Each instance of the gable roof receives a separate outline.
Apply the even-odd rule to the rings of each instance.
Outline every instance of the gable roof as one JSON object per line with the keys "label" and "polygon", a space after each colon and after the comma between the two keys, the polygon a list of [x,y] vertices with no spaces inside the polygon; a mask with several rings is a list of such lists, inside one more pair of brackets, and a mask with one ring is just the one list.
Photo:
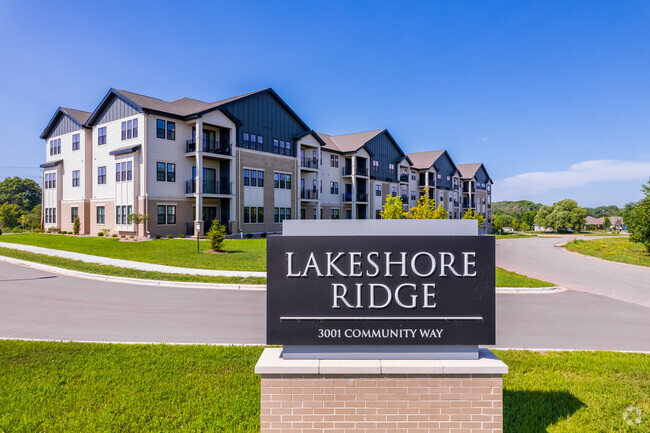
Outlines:
{"label": "gable roof", "polygon": [[369,141],[384,131],[385,129],[354,133],[335,136],[331,136],[323,133],[317,133],[325,143],[325,149],[343,153],[356,152],[361,148]]}
{"label": "gable roof", "polygon": [[42,133],[41,132],[40,138],[45,139],[55,127],[58,121],[61,116],[65,116],[71,119],[75,124],[81,128],[87,127],[85,124],[89,117],[90,117],[91,113],[85,111],[62,107],[58,107],[53,116]]}
{"label": "gable roof", "polygon": [[603,225],[604,223],[604,217],[598,218],[597,218],[590,216],[586,216],[585,221],[585,225]]}
{"label": "gable roof", "polygon": [[491,177],[489,175],[487,171],[482,163],[473,163],[469,164],[460,164],[456,166],[460,172],[462,179],[468,179],[473,178],[478,170],[482,168],[486,175],[489,181],[491,181]]}
{"label": "gable roof", "polygon": [[421,152],[413,153],[408,153],[407,156],[412,163],[414,168],[419,169],[429,169],[447,150],[436,150],[434,151]]}

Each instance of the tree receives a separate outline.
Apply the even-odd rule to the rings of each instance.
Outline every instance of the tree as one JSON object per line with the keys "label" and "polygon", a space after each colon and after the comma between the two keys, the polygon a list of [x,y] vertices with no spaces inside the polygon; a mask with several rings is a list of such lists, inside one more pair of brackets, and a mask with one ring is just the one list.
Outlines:
{"label": "tree", "polygon": [[636,206],[631,210],[626,218],[627,229],[630,234],[630,241],[635,242],[642,243],[645,247],[648,253],[650,253],[650,194],[636,204]]}
{"label": "tree", "polygon": [[604,229],[608,229],[612,226],[611,221],[608,216],[604,217],[603,227]]}
{"label": "tree", "polygon": [[548,217],[552,210],[551,206],[543,205],[537,213],[534,219],[534,224],[540,227],[546,228],[551,227]]}
{"label": "tree", "polygon": [[18,177],[11,178],[7,178],[0,182],[0,203],[16,204],[22,212],[29,212],[37,205],[41,203],[41,189],[37,183],[30,179],[25,179]]}
{"label": "tree", "polygon": [[226,231],[227,229],[225,225],[219,223],[217,219],[214,219],[210,229],[206,234],[209,240],[211,249],[216,252],[221,250],[223,242],[226,237]]}
{"label": "tree", "polygon": [[0,226],[7,228],[11,228],[16,227],[18,223],[18,219],[21,213],[20,207],[16,204],[7,203],[3,203],[0,207]]}
{"label": "tree", "polygon": [[400,197],[388,195],[386,198],[386,201],[380,213],[382,219],[405,219],[406,216],[403,210],[403,203]]}
{"label": "tree", "polygon": [[435,204],[435,200],[429,197],[429,188],[424,188],[424,193],[420,197],[418,201],[418,205],[410,209],[406,216],[407,218],[414,219],[446,219],[447,215],[447,211],[440,205],[436,210]]}
{"label": "tree", "polygon": [[502,235],[502,230],[504,226],[504,220],[502,215],[499,215],[492,218],[492,229],[493,233],[495,233],[500,232]]}
{"label": "tree", "polygon": [[650,177],[648,181],[648,182],[641,187],[641,191],[644,195],[644,197],[646,197],[650,196]]}
{"label": "tree", "polygon": [[133,223],[135,226],[136,235],[136,239],[139,239],[139,225],[146,222],[149,219],[150,215],[146,214],[141,214],[138,213],[134,214],[128,215],[127,219],[129,223]]}
{"label": "tree", "polygon": [[76,216],[73,222],[73,233],[74,235],[78,235],[80,231],[80,220],[79,216]]}
{"label": "tree", "polygon": [[42,205],[38,203],[31,211],[25,215],[26,219],[26,225],[32,229],[41,227],[41,215]]}
{"label": "tree", "polygon": [[472,209],[470,207],[464,214],[462,218],[463,219],[467,220],[468,219],[473,219],[477,220],[478,226],[479,226],[483,223],[484,219],[481,215],[477,213]]}
{"label": "tree", "polygon": [[570,199],[566,199],[555,203],[551,206],[543,206],[540,210],[535,218],[535,224],[545,227],[550,227],[557,232],[564,232],[571,229],[575,232],[580,231],[585,224],[586,212],[583,208],[578,207],[577,202]]}
{"label": "tree", "polygon": [[522,219],[522,223],[524,223],[528,226],[528,230],[529,229],[533,226],[535,217],[537,213],[537,211],[528,211],[523,214]]}
{"label": "tree", "polygon": [[515,217],[516,218],[513,218],[511,225],[512,226],[514,230],[519,231],[520,227],[520,223],[521,224],[519,219]]}

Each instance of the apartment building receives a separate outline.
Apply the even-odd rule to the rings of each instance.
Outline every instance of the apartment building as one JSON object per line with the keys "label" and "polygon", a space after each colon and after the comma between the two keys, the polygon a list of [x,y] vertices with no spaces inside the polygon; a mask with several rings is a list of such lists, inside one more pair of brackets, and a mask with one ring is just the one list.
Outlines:
{"label": "apartment building", "polygon": [[485,218],[482,226],[478,229],[482,233],[487,233],[491,232],[492,209],[491,208],[491,189],[493,183],[487,171],[482,163],[475,163],[471,164],[459,164],[458,167],[462,183],[462,204],[464,209],[473,209]]}
{"label": "apartment building", "polygon": [[[169,101],[111,88],[93,112],[59,108],[41,135],[46,144],[46,161],[42,166],[44,178],[43,227],[71,230],[74,218],[79,216],[83,233],[96,233],[103,229],[120,234],[135,234],[136,228],[128,216],[135,213],[150,215],[138,230],[140,235],[203,234],[215,220],[227,225],[230,234],[280,232],[283,219],[373,219],[378,217],[388,195],[401,197],[406,210],[415,205],[425,186],[430,186],[430,194],[450,212],[450,218],[460,218],[463,210],[458,204],[461,174],[446,151],[426,152],[407,155],[386,129],[333,136],[314,132],[271,88],[214,102],[206,102],[188,98]],[[479,179],[475,183],[486,183],[482,171],[477,169]]]}

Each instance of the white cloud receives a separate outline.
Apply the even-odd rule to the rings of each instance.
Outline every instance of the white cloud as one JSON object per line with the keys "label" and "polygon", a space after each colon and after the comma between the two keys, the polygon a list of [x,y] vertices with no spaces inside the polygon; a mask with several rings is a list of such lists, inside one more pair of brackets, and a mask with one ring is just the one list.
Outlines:
{"label": "white cloud", "polygon": [[524,173],[496,181],[494,187],[498,200],[507,200],[532,199],[534,196],[555,190],[569,190],[586,186],[592,183],[610,181],[628,181],[633,180],[646,181],[650,175],[650,161],[595,160],[594,160],[576,163],[570,166],[568,170],[559,171],[533,172]]}

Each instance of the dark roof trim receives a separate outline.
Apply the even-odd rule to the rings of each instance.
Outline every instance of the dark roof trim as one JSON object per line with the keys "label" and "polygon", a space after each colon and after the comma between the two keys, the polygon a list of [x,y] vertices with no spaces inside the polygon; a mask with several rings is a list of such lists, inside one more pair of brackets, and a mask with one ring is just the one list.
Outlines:
{"label": "dark roof trim", "polygon": [[308,135],[312,135],[321,145],[322,146],[326,146],[326,144],[318,135],[314,130],[307,130],[294,137],[297,141]]}
{"label": "dark roof trim", "polygon": [[143,108],[127,97],[115,89],[111,88],[91,115],[86,123],[87,126],[92,126],[101,112],[105,105],[113,95],[131,104],[135,107],[137,111],[142,112]]}
{"label": "dark roof trim", "polygon": [[137,146],[132,146],[124,148],[119,149],[109,152],[109,155],[119,155],[131,153],[136,151],[140,149],[142,145],[135,145]]}
{"label": "dark roof trim", "polygon": [[53,129],[60,115],[65,116],[72,120],[73,123],[82,128],[87,128],[87,126],[81,124],[73,117],[64,111],[62,107],[58,107],[53,116],[40,136],[41,139],[48,139],[49,135]]}
{"label": "dark roof trim", "polygon": [[40,168],[50,168],[58,165],[63,163],[63,160],[56,160],[58,161],[54,161],[46,163],[40,164]]}

